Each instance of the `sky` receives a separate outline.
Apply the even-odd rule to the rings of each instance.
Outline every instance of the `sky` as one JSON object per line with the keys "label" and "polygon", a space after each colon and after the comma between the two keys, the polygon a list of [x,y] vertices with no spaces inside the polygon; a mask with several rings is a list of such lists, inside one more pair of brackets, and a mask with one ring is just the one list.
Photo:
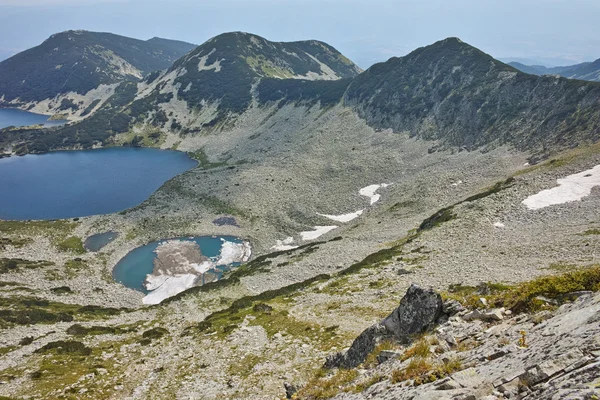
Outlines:
{"label": "sky", "polygon": [[451,36],[458,37],[499,59],[516,58],[547,65],[568,65],[600,58],[600,36],[597,31],[600,19],[600,0],[270,0],[0,0],[0,59],[37,45],[53,33],[73,29],[110,32],[141,39],[157,36],[200,44],[218,34],[231,31],[242,31],[254,33],[273,41],[316,39],[327,42],[364,68],[395,56],[402,56],[417,48]]}

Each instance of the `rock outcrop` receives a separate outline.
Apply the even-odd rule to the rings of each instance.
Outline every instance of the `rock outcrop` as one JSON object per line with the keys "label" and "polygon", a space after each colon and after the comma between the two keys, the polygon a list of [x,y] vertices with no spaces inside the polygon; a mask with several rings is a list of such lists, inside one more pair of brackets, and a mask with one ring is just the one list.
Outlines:
{"label": "rock outcrop", "polygon": [[[499,319],[484,317],[490,312],[476,311],[477,319],[472,311],[463,310],[431,330],[422,340],[428,341],[431,351],[429,355],[420,356],[429,369],[406,379],[382,379],[361,393],[351,394],[339,394],[336,399],[354,400],[365,399],[489,399],[600,399],[600,299],[600,294],[589,293],[580,296],[572,303],[566,304],[554,311],[545,310],[535,314],[514,315],[508,311],[494,310]],[[395,371],[406,371],[416,358],[400,349],[394,357],[378,357],[379,365],[359,372],[362,376],[355,383],[377,376],[384,376]],[[435,366],[446,365],[450,360],[455,360],[456,370],[441,376]]]}
{"label": "rock outcrop", "polygon": [[398,308],[382,321],[370,327],[361,333],[345,353],[337,353],[327,358],[325,368],[353,368],[364,362],[366,358],[382,340],[391,339],[404,344],[410,343],[415,336],[432,328],[444,314],[444,305],[440,295],[431,289],[425,289],[417,285],[412,284],[402,299]]}

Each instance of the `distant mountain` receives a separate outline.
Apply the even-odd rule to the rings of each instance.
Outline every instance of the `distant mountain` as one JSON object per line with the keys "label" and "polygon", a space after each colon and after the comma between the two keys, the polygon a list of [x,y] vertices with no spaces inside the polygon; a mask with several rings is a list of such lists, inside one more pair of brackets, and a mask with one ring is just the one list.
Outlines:
{"label": "distant mountain", "polygon": [[[38,107],[37,111],[42,111],[47,113],[65,111],[72,112],[90,104],[95,99],[105,97],[111,91],[106,87],[125,81],[138,80],[150,72],[169,68],[173,62],[196,46],[188,43],[157,38],[144,41],[107,33],[100,33],[84,31],[67,31],[53,35],[40,45],[20,53],[0,63],[0,106]],[[89,98],[83,98],[93,90],[99,91]],[[39,109],[39,103],[44,101],[48,102]]]}
{"label": "distant mountain", "polygon": [[547,75],[554,74],[563,76],[567,78],[592,81],[600,81],[600,59],[593,62],[586,62],[570,66],[552,67],[548,67],[537,65],[527,65],[516,62],[515,61],[508,64],[526,73],[538,75]]}
{"label": "distant mountain", "polygon": [[446,143],[471,149],[495,143],[500,144],[509,143],[520,149],[535,149],[543,153],[545,147],[560,146],[569,141],[573,146],[579,141],[594,141],[600,138],[600,84],[570,80],[548,76],[539,77],[522,73],[456,38],[450,38],[419,49],[401,58],[393,58],[384,63],[376,64],[353,80],[345,94],[345,104],[352,107],[371,125],[380,128],[390,128],[427,139],[441,140]]}

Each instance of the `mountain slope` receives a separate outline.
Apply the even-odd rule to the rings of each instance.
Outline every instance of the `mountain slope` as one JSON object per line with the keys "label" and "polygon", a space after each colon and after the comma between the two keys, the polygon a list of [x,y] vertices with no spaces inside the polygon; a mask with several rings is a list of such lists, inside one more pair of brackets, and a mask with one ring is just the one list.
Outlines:
{"label": "mountain slope", "polygon": [[550,68],[538,65],[531,66],[516,62],[508,63],[523,72],[531,74],[540,75],[556,74],[567,78],[600,82],[600,59],[593,62],[586,62],[579,64],[568,66],[554,67]]}
{"label": "mountain slope", "polygon": [[[137,136],[144,137],[151,133],[155,136],[157,129],[164,136],[179,136],[186,137],[219,127],[219,123],[234,123],[236,119],[253,105],[260,108],[277,102],[281,106],[288,103],[331,106],[340,102],[349,83],[361,70],[331,46],[319,41],[283,43],[272,42],[252,34],[236,32],[223,34],[211,39],[177,61],[168,70],[151,72],[142,82],[124,82],[105,95],[105,102],[91,106],[95,114],[78,123],[51,130],[23,130],[7,133],[3,139],[14,140],[18,136],[22,142],[14,148],[20,153],[46,151],[58,148],[129,143],[138,144]],[[156,141],[145,141],[145,145],[157,145]],[[85,109],[80,115],[88,116]],[[181,141],[175,137],[174,142]]]}
{"label": "mountain slope", "polygon": [[[171,66],[173,62],[192,49],[194,45],[186,43],[156,38],[145,41],[111,34],[82,31],[68,31],[53,35],[40,45],[16,55],[0,63],[0,106],[21,106],[28,103],[34,103],[68,94],[83,95],[103,85],[112,85],[123,81],[138,80],[151,71],[165,69]],[[74,106],[72,100],[65,100],[63,105],[64,109]]]}
{"label": "mountain slope", "polygon": [[284,43],[272,42],[256,35],[239,32],[233,32],[220,35],[209,40],[179,60],[164,74],[156,79],[139,97],[147,97],[152,94],[169,92],[178,100],[186,101],[188,109],[200,109],[208,104],[217,103],[220,113],[234,112],[239,114],[248,107],[252,98],[252,86],[258,79],[337,80],[344,78],[351,78],[362,72],[358,67],[332,47],[320,41],[307,41]]}
{"label": "mountain slope", "polygon": [[546,152],[547,148],[574,145],[579,141],[594,141],[600,138],[600,85],[549,76],[539,77],[522,73],[456,38],[450,38],[416,50],[403,58],[393,58],[386,62],[374,66],[353,80],[345,96],[345,104],[352,107],[372,126],[410,132],[411,135],[433,140],[441,140],[451,145],[472,148],[494,144],[510,143],[518,148]]}

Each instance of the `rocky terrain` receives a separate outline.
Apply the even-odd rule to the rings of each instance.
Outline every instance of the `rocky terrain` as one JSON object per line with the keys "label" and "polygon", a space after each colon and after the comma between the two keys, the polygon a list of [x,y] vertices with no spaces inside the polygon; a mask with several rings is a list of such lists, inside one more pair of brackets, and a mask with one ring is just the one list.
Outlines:
{"label": "rocky terrain", "polygon": [[[12,154],[133,143],[184,150],[199,161],[199,166],[167,182],[143,204],[120,213],[57,221],[0,221],[0,395],[15,398],[135,398],[279,399],[294,391],[297,398],[480,398],[563,396],[573,391],[574,398],[596,395],[597,324],[586,322],[598,310],[598,284],[596,250],[600,240],[599,200],[594,169],[600,162],[597,143],[598,89],[597,84],[526,76],[453,38],[374,67],[355,78],[326,81],[325,59],[353,69],[333,49],[318,42],[291,45],[269,44],[252,35],[218,36],[224,47],[215,52],[212,40],[174,64],[173,68],[139,83],[123,84],[107,104],[83,122],[55,130],[15,130],[0,132],[1,144]],[[142,304],[143,293],[128,289],[111,279],[113,266],[128,252],[151,241],[202,235],[232,235],[251,242],[254,258],[218,281],[197,286],[150,307]],[[185,76],[193,65],[201,76],[238,75],[241,62],[225,63],[240,37],[247,41],[241,82],[249,94],[247,107],[237,111],[212,88],[193,100],[179,99],[204,78]],[[426,324],[406,330],[416,319],[401,308],[382,326],[376,324],[391,314],[413,283],[443,293],[441,298],[426,289],[424,297],[435,298],[433,315]],[[573,199],[534,209],[522,202],[575,174],[592,182]],[[308,64],[284,71],[295,76],[271,77],[273,65],[281,66],[279,55],[301,50],[324,51],[303,58]],[[363,330],[383,333],[351,362],[337,364]],[[81,246],[88,236],[105,232],[119,232],[117,238],[95,253]],[[254,64],[259,46],[272,48],[271,59]],[[553,365],[543,364],[556,354],[569,356]],[[311,71],[323,80],[305,80]],[[505,107],[518,99],[513,113]],[[489,111],[495,122],[481,116]],[[255,79],[247,86],[246,73]]]}

